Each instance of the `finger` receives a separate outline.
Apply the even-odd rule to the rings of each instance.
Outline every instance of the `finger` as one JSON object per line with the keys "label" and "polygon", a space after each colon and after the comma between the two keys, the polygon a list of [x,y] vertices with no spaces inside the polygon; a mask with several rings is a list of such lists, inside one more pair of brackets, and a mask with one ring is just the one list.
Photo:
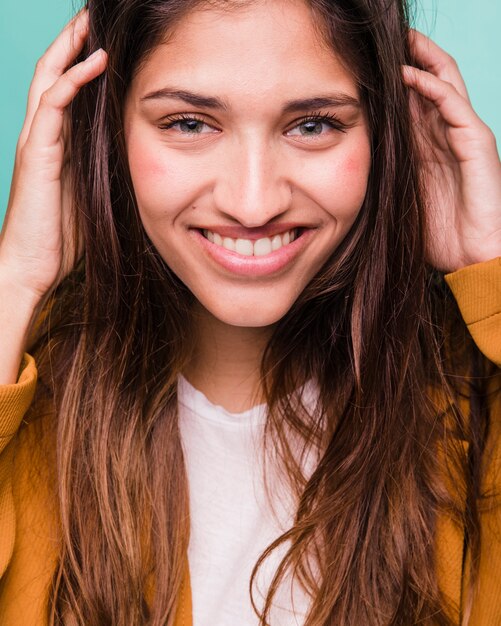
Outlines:
{"label": "finger", "polygon": [[99,49],[82,62],[72,67],[66,72],[41,96],[39,106],[34,116],[27,142],[33,148],[42,148],[56,144],[60,140],[64,122],[64,111],[82,87],[102,73],[106,67],[107,55],[103,50]]}
{"label": "finger", "polygon": [[409,40],[412,55],[421,67],[430,72],[440,79],[452,84],[456,89],[465,99],[469,100],[469,98],[466,86],[455,59],[446,52],[430,39],[418,31],[411,29],[409,32]]}
{"label": "finger", "polygon": [[457,90],[453,84],[449,83],[426,71],[410,66],[403,66],[402,70],[404,82],[409,86],[434,105],[446,123],[455,128],[468,128],[474,125],[480,121],[468,100],[465,99]]}
{"label": "finger", "polygon": [[28,136],[33,118],[38,107],[41,95],[50,88],[71,64],[75,59],[82,49],[88,35],[88,11],[84,10],[79,13],[69,22],[50,46],[38,62],[28,96],[27,112],[20,139],[21,146]]}

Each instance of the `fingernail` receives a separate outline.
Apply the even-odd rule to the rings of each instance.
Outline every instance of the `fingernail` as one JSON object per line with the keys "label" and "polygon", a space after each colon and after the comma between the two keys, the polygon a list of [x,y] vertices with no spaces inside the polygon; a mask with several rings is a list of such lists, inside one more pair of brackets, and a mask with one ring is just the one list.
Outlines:
{"label": "fingernail", "polygon": [[101,55],[104,51],[102,48],[100,48],[96,50],[91,54],[87,57],[86,61],[89,61]]}

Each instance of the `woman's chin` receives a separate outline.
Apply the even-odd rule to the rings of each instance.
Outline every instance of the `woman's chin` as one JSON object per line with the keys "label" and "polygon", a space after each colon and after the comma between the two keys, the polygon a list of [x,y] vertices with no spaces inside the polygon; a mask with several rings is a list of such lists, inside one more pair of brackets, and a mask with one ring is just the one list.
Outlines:
{"label": "woman's chin", "polygon": [[219,321],[230,326],[250,328],[261,328],[271,326],[275,324],[286,315],[286,314],[294,302],[290,302],[288,307],[284,302],[263,302],[253,301],[243,305],[232,305],[228,302],[222,302],[218,303],[210,302],[200,302],[203,308]]}

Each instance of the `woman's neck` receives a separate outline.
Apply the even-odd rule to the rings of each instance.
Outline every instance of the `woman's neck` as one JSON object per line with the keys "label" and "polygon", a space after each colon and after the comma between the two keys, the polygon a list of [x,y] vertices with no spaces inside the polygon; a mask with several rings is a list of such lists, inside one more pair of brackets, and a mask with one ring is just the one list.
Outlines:
{"label": "woman's neck", "polygon": [[263,401],[260,380],[260,368],[262,355],[272,332],[272,327],[258,328],[243,328],[226,324],[217,319],[204,309],[197,311],[195,322],[196,334],[194,356],[183,374],[190,383],[207,397],[212,403],[223,406],[228,411],[238,413],[249,409]]}

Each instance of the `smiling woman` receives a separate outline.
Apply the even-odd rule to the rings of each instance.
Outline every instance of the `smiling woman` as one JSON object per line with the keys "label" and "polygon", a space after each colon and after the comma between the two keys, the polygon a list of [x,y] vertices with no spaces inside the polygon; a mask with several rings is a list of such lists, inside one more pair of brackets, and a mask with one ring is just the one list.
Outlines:
{"label": "smiling woman", "polygon": [[293,3],[287,7],[285,24],[283,3],[262,3],[244,10],[195,11],[187,15],[164,44],[154,49],[130,84],[125,105],[124,132],[130,171],[142,224],[162,258],[212,316],[233,326],[264,327],[279,321],[347,234],[357,216],[365,196],[371,160],[369,131],[357,83],[342,63],[322,41],[305,4]]}
{"label": "smiling woman", "polygon": [[473,110],[455,62],[431,41],[409,28],[403,1],[205,0],[91,0],[50,47],[36,68],[18,149],[9,210],[0,241],[0,328],[0,452],[0,622],[14,626],[99,626],[103,624],[141,626],[411,626],[494,626],[501,617],[500,398],[501,328],[501,170],[493,135]]}

